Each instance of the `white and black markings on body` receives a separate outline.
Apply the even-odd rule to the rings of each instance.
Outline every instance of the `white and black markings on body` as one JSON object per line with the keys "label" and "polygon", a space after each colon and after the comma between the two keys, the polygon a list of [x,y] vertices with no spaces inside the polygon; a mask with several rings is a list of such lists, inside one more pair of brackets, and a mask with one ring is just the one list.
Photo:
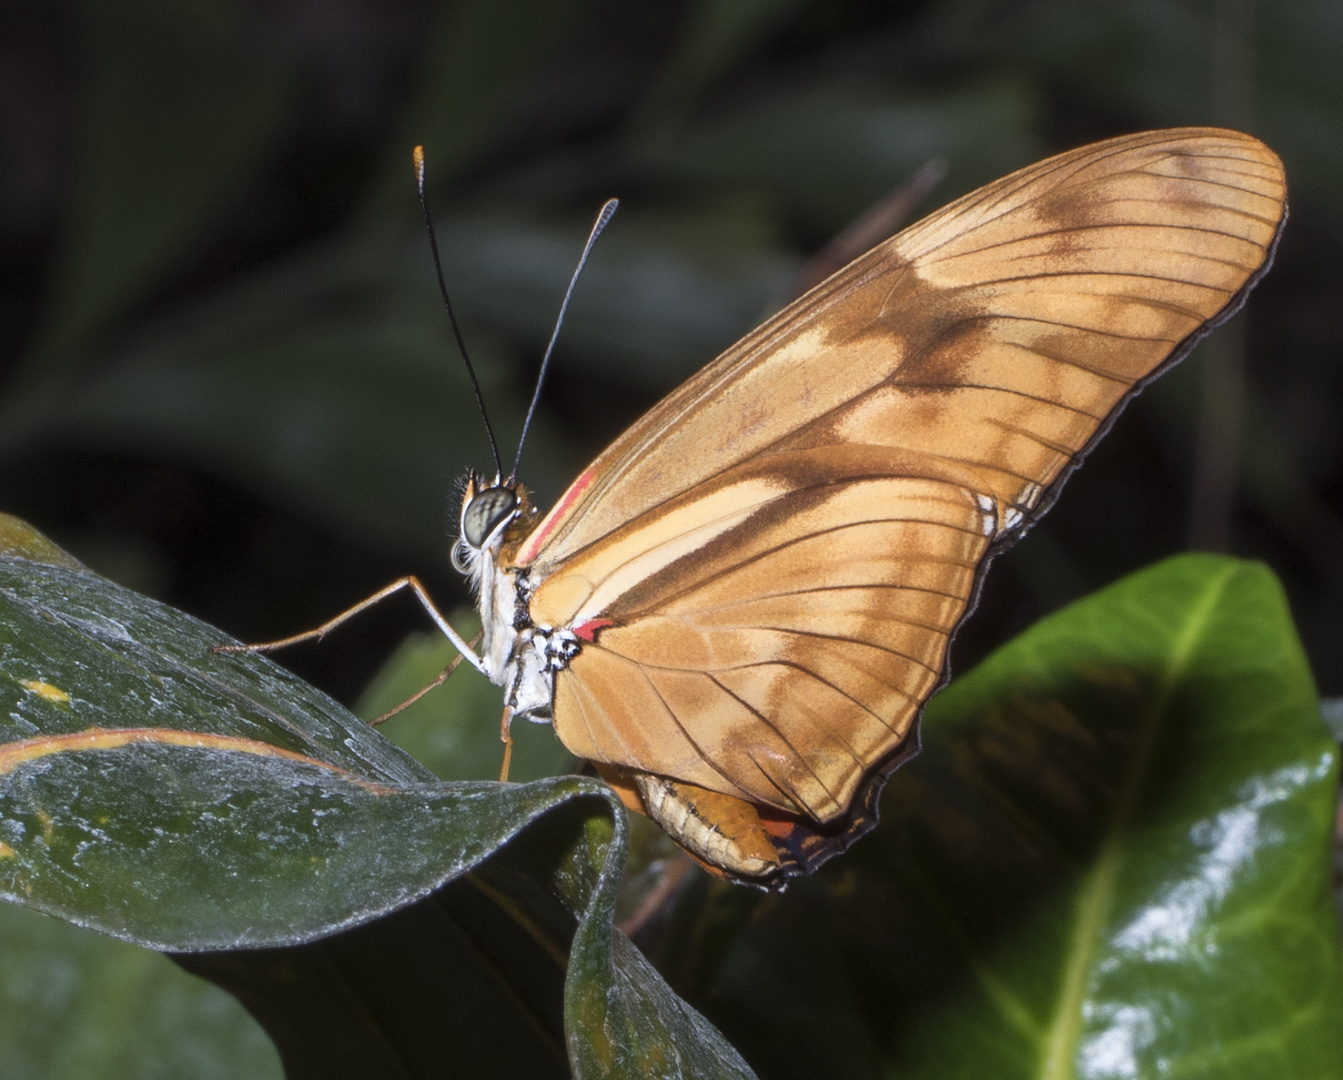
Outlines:
{"label": "white and black markings on body", "polygon": [[477,596],[482,622],[481,658],[486,675],[497,685],[505,688],[505,704],[517,715],[536,723],[551,723],[555,675],[566,668],[582,647],[581,639],[570,629],[533,624],[530,613],[530,597],[533,587],[528,568],[505,569],[498,558],[506,530],[521,512],[522,503],[513,487],[501,482],[475,492],[476,476],[468,476],[458,539],[453,552],[453,565],[467,577]]}

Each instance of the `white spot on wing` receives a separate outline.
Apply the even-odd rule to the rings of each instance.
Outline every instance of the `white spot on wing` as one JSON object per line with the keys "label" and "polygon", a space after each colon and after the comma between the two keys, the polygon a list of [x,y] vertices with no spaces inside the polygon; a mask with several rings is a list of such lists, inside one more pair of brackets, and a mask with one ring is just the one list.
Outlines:
{"label": "white spot on wing", "polygon": [[993,536],[996,530],[997,514],[997,503],[992,497],[985,494],[975,494],[976,502],[982,515],[980,528],[984,536],[989,537]]}

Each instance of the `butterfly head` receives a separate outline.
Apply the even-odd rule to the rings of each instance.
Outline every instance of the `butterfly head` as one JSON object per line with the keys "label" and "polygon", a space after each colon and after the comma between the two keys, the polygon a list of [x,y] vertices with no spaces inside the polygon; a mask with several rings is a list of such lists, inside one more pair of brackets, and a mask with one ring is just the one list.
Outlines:
{"label": "butterfly head", "polygon": [[515,480],[496,481],[488,485],[482,477],[472,472],[467,477],[461,506],[459,535],[452,553],[453,565],[475,584],[481,572],[481,557],[488,556],[496,559],[505,545],[513,546],[521,541],[534,522],[536,511],[530,504],[525,487]]}

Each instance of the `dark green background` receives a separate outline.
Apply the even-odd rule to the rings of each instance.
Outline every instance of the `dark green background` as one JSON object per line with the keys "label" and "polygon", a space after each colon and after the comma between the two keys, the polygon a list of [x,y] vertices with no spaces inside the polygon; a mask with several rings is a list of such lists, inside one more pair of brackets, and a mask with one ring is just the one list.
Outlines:
{"label": "dark green background", "polygon": [[[12,0],[0,7],[0,509],[24,516],[97,571],[253,641],[306,627],[407,571],[421,575],[447,611],[467,600],[445,557],[456,511],[453,485],[467,466],[488,467],[489,453],[436,296],[409,168],[410,146],[426,144],[448,280],[508,455],[551,322],[592,215],[611,194],[623,205],[579,287],[522,470],[545,504],[624,424],[777,306],[808,257],[868,206],[936,157],[948,172],[922,211],[1048,153],[1121,132],[1185,123],[1228,123],[1262,136],[1287,162],[1292,213],[1275,268],[1253,297],[1244,321],[1245,386],[1237,393],[1227,330],[1135,403],[1029,539],[994,566],[980,609],[952,650],[960,672],[1046,613],[1192,543],[1265,560],[1282,580],[1320,690],[1343,694],[1343,454],[1339,352],[1343,349],[1343,12],[1325,1],[1156,3],[953,0],[887,5],[794,0],[643,3],[516,0],[282,0]],[[182,1030],[233,1050],[244,1073],[266,1054],[226,1003],[205,996],[189,1020],[171,1013],[184,996],[139,979],[140,953],[76,964],[41,932],[14,929],[3,966],[14,975],[11,1045],[46,1045],[85,999],[122,1005],[96,1020],[103,1039],[134,1013],[165,1031],[165,1075],[184,1074]],[[400,601],[283,662],[351,703],[423,616]],[[1198,432],[1229,413],[1214,457],[1236,481],[1230,502],[1197,510]],[[62,1037],[64,1076],[121,1058],[88,1034]],[[490,727],[497,696],[468,681],[449,699]],[[488,776],[498,750],[476,746],[454,758],[464,776]],[[427,758],[446,756],[423,724],[406,741]],[[724,1004],[722,1024],[748,1050],[750,1024]],[[554,767],[553,746],[531,739],[533,773]],[[126,1039],[127,1063],[158,1043]]]}
{"label": "dark green background", "polygon": [[[301,3],[296,0],[10,0],[0,15],[0,507],[27,518],[95,568],[253,640],[307,626],[406,571],[420,574],[449,610],[467,597],[445,561],[459,475],[490,460],[435,294],[411,183],[409,148],[426,144],[448,275],[502,438],[511,446],[545,338],[590,217],[610,194],[624,201],[577,294],[522,472],[547,501],[639,411],[758,321],[784,294],[806,256],[933,156],[949,166],[924,211],[1043,154],[1125,131],[1185,123],[1233,122],[1265,138],[1287,161],[1292,213],[1277,264],[1248,307],[1248,380],[1236,428],[1217,453],[1237,474],[1227,549],[1268,560],[1283,578],[1323,692],[1343,694],[1343,520],[1339,505],[1343,252],[1343,16],[1327,2],[1001,3],[953,0],[905,4],[738,0],[626,4],[591,0]],[[1047,520],[992,573],[981,609],[952,654],[957,671],[1058,605],[1189,544],[1195,447],[1204,402],[1204,350],[1132,406]],[[418,616],[408,601],[286,661],[351,701]]]}

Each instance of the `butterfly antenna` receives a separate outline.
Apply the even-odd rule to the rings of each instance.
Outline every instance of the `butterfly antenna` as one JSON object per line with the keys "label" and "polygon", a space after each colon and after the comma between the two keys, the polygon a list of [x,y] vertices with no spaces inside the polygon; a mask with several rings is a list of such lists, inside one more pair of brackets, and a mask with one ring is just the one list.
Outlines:
{"label": "butterfly antenna", "polygon": [[441,266],[441,261],[426,191],[426,165],[423,147],[417,145],[412,151],[419,199],[428,236],[438,285],[447,311],[456,342],[470,378],[482,417],[496,467],[496,476],[502,476],[502,465],[495,436],[487,414],[480,385],[472,364],[447,291]]}
{"label": "butterfly antenna", "polygon": [[508,479],[515,478],[526,438],[536,409],[547,368],[574,289],[594,245],[618,208],[618,200],[613,198],[607,201],[598,214],[565,294],[551,337],[542,359],[533,396],[527,413],[512,470]]}

